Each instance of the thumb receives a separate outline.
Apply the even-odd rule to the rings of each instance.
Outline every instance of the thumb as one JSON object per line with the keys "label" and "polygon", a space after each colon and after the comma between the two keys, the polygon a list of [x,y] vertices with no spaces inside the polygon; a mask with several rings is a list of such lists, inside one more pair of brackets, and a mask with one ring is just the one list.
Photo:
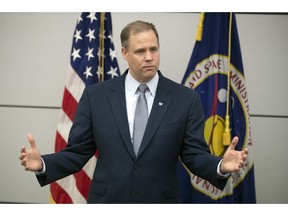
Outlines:
{"label": "thumb", "polygon": [[230,146],[228,147],[232,150],[235,150],[235,148],[238,142],[239,139],[236,135],[232,140]]}
{"label": "thumb", "polygon": [[32,134],[29,133],[27,136],[27,137],[32,149],[36,148],[35,140]]}

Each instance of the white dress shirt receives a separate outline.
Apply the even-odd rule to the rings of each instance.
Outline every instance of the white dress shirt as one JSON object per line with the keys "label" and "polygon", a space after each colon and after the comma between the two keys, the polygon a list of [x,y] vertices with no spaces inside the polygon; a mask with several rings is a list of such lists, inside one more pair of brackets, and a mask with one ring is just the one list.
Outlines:
{"label": "white dress shirt", "polygon": [[[128,120],[131,140],[133,136],[133,131],[135,112],[138,97],[140,93],[137,89],[140,83],[132,77],[132,75],[128,72],[125,79],[125,88],[126,104]],[[147,91],[145,93],[146,98],[148,107],[148,116],[150,114],[155,96],[158,83],[159,79],[159,76],[157,72],[156,74],[152,80],[151,80],[147,83],[146,83],[148,87]]]}

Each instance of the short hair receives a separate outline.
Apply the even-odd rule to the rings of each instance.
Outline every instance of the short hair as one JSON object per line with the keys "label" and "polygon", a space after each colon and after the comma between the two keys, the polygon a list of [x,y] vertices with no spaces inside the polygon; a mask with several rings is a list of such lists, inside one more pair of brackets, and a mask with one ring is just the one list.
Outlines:
{"label": "short hair", "polygon": [[121,32],[120,36],[121,42],[122,47],[126,49],[130,48],[129,47],[129,43],[128,41],[131,35],[131,34],[135,34],[140,33],[144,31],[152,30],[155,34],[157,39],[158,45],[159,47],[159,36],[154,24],[152,23],[147,22],[139,20],[137,20],[126,25]]}

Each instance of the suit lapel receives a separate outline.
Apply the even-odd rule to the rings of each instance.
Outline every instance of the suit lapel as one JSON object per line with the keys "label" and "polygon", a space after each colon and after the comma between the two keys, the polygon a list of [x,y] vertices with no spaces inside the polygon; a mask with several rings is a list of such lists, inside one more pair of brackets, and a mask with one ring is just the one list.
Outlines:
{"label": "suit lapel", "polygon": [[130,135],[130,131],[129,129],[127,113],[125,95],[125,77],[127,73],[127,71],[120,77],[119,81],[113,83],[113,86],[111,86],[111,94],[108,95],[109,100],[114,117],[119,130],[124,142],[127,149],[133,159],[135,159],[135,155],[134,153]]}
{"label": "suit lapel", "polygon": [[148,121],[143,139],[137,157],[139,157],[148,145],[160,124],[170,104],[172,99],[170,95],[169,96],[170,90],[168,84],[165,80],[166,78],[163,77],[159,71],[159,82],[157,88],[155,97],[150,115]]}

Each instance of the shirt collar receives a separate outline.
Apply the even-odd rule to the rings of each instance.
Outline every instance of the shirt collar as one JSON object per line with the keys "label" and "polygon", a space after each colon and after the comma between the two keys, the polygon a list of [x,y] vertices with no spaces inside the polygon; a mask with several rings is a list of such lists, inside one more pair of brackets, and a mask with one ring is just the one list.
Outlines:
{"label": "shirt collar", "polygon": [[[134,94],[135,94],[140,83],[136,80],[134,79],[130,73],[130,71],[129,70],[126,76],[125,83],[125,84],[128,91]],[[152,96],[155,97],[157,87],[159,79],[159,76],[158,71],[153,78],[148,82],[146,83]]]}

